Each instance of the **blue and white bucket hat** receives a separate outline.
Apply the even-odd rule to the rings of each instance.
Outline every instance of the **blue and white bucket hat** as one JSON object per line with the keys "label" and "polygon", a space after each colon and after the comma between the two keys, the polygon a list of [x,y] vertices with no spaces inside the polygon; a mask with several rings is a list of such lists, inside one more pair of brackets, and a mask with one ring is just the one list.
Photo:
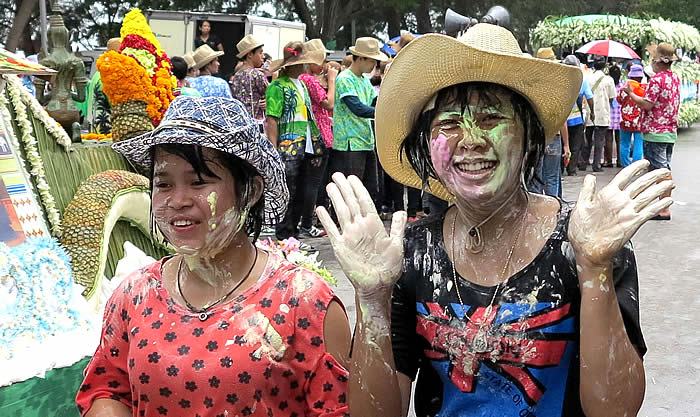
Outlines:
{"label": "blue and white bucket hat", "polygon": [[260,133],[258,125],[238,100],[218,97],[198,97],[180,96],[172,102],[159,126],[151,132],[112,145],[113,149],[120,153],[141,173],[149,176],[152,170],[151,148],[157,145],[175,144],[198,145],[228,153],[248,162],[260,174],[264,181],[264,224],[273,226],[283,219],[288,204],[289,194],[286,184],[284,165],[277,151],[267,138]]}

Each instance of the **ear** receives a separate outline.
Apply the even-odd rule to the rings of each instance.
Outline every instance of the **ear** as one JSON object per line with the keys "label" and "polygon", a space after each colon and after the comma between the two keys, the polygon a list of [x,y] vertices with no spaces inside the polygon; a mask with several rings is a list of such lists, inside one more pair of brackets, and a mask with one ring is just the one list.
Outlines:
{"label": "ear", "polygon": [[262,177],[256,174],[252,181],[252,187],[250,199],[249,206],[250,207],[254,206],[263,197],[264,185],[264,181]]}

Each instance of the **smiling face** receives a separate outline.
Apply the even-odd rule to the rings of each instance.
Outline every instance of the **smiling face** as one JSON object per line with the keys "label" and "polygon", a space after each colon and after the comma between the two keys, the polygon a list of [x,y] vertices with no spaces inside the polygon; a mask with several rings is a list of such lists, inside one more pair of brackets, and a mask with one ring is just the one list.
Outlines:
{"label": "smiling face", "polygon": [[524,149],[523,148],[524,128],[511,103],[511,93],[503,90],[489,93],[489,97],[482,98],[483,93],[472,92],[465,107],[453,100],[438,107],[430,128],[430,155],[436,174],[448,190],[459,200],[475,203],[499,200],[510,195],[515,188],[519,186]]}
{"label": "smiling face", "polygon": [[190,163],[179,156],[157,149],[155,153],[152,199],[152,207],[156,224],[168,241],[177,248],[186,248],[201,249],[205,243],[207,235],[216,228],[216,219],[235,208],[234,178],[229,170],[216,161],[216,151],[204,148],[203,152],[207,165],[214,177],[204,174],[198,175]]}

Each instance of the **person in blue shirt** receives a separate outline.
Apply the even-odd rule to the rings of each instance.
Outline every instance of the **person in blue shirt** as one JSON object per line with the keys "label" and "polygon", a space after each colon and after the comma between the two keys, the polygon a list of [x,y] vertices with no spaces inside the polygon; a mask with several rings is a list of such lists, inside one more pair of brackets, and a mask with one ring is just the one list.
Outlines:
{"label": "person in blue shirt", "polygon": [[[583,114],[583,100],[585,99],[591,112],[590,117],[594,121],[593,102],[593,94],[590,85],[584,76],[584,78],[580,88],[579,95],[573,106],[567,121],[570,151],[571,152],[570,161],[566,168],[568,176],[576,176],[578,167],[577,164],[581,151],[584,147],[584,124],[585,118]],[[565,64],[580,67],[580,60],[574,55],[568,55],[562,62]]]}

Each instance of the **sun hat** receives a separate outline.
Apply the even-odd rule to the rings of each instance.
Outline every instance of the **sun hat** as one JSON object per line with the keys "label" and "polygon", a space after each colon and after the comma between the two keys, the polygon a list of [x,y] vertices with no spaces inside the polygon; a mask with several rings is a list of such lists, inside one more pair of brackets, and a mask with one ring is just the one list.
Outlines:
{"label": "sun hat", "polygon": [[182,57],[185,61],[187,63],[188,71],[196,66],[196,63],[193,56],[193,52],[190,51],[183,55]]}
{"label": "sun hat", "polygon": [[237,43],[236,47],[239,53],[236,55],[238,59],[245,57],[246,54],[264,45],[262,42],[255,38],[253,34],[249,34],[244,37]]}
{"label": "sun hat", "polygon": [[[545,137],[554,137],[566,120],[578,95],[582,79],[582,72],[578,69],[552,61],[524,56],[513,34],[503,27],[481,23],[473,26],[457,39],[441,34],[426,34],[414,40],[399,52],[384,77],[376,108],[376,130],[377,150],[380,162],[387,173],[400,183],[416,188],[422,188],[422,181],[412,168],[405,154],[400,153],[400,145],[411,131],[423,108],[443,88],[467,82],[486,82],[500,85],[519,93],[529,101],[544,128]],[[438,180],[429,179],[430,193],[446,200],[451,200],[452,196]],[[421,69],[421,77],[416,77],[417,69]],[[436,55],[444,58],[435,60]]]}
{"label": "sun hat", "polygon": [[284,166],[278,153],[268,139],[260,133],[258,124],[238,100],[219,97],[201,97],[179,96],[172,102],[159,126],[153,131],[112,145],[113,149],[123,155],[139,173],[149,176],[152,168],[151,147],[163,144],[190,144],[214,149],[231,154],[249,163],[264,179],[264,209],[263,220],[266,225],[274,226],[283,218],[289,197],[285,176]]}
{"label": "sun hat", "polygon": [[214,51],[208,44],[203,44],[195,50],[193,54],[193,58],[195,62],[195,68],[199,69],[205,66],[211,62],[218,57],[224,55],[224,51]]}
{"label": "sun hat", "polygon": [[550,47],[546,47],[544,48],[539,48],[536,54],[536,58],[540,59],[551,60],[556,60],[556,56],[553,50],[554,49]]}
{"label": "sun hat", "polygon": [[326,54],[329,54],[333,52],[331,51],[326,49],[324,44],[322,40],[317,38],[316,39],[312,39],[308,41],[304,42],[303,47],[304,51],[322,51]]}
{"label": "sun hat", "polygon": [[268,71],[273,72],[288,66],[306,64],[313,64],[322,65],[326,57],[325,51],[317,50],[306,50],[303,43],[299,42],[289,42],[283,49],[283,59],[273,60]]}
{"label": "sun hat", "polygon": [[377,39],[370,37],[362,37],[357,39],[355,45],[350,47],[349,49],[352,54],[353,55],[373,59],[380,61],[386,61],[390,58],[386,55],[380,51],[381,46],[379,41]]}
{"label": "sun hat", "polygon": [[633,64],[630,68],[628,75],[629,78],[635,77],[640,77],[640,78],[644,77],[644,70],[642,65],[637,64]]}
{"label": "sun hat", "polygon": [[678,60],[678,57],[675,52],[675,48],[669,43],[662,42],[657,45],[650,50],[652,59],[657,60],[669,64]]}

